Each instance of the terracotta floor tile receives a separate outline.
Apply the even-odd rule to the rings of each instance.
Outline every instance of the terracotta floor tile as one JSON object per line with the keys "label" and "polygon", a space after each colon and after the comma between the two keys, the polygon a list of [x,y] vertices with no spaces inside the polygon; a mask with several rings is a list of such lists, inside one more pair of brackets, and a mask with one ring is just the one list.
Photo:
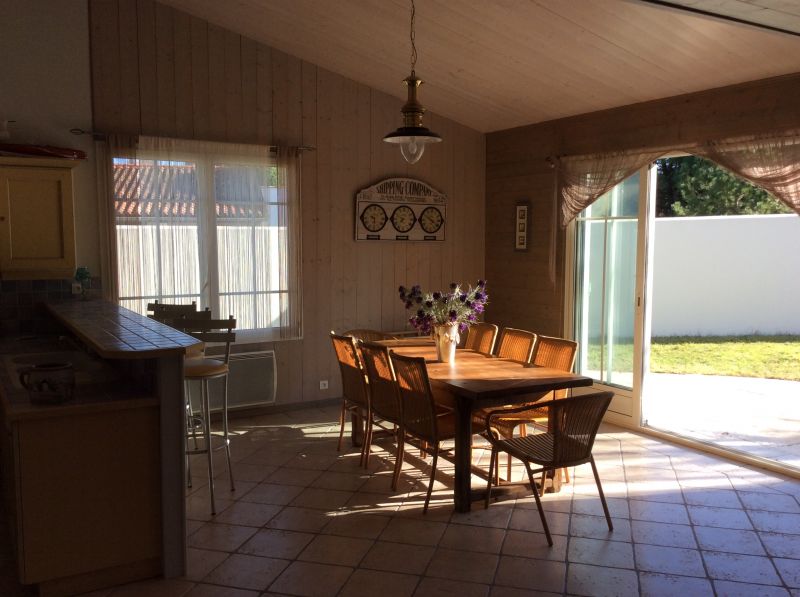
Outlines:
{"label": "terracotta floor tile", "polygon": [[334,512],[341,508],[353,497],[354,493],[349,491],[344,491],[307,487],[291,502],[291,505],[296,507],[313,508]]}
{"label": "terracotta floor tile", "polygon": [[674,597],[679,596],[694,597],[708,596],[713,595],[712,585],[709,579],[647,572],[639,572],[640,588],[642,597]]}
{"label": "terracotta floor tile", "polygon": [[186,594],[186,597],[258,597],[260,592],[256,591],[246,590],[201,583],[196,585]]}
{"label": "terracotta floor tile", "polygon": [[693,549],[697,547],[695,537],[690,526],[684,525],[639,521],[633,520],[631,524],[633,539],[636,543],[676,547],[690,548]]}
{"label": "terracotta floor tile", "polygon": [[754,531],[727,529],[711,527],[698,527],[694,528],[700,548],[704,550],[725,552],[754,555],[766,555],[758,536]]}
{"label": "terracotta floor tile", "polygon": [[380,540],[401,543],[407,543],[419,545],[437,545],[442,536],[447,526],[445,523],[437,522],[429,522],[412,519],[407,519],[398,517],[391,520],[380,536]]}
{"label": "terracotta floor tile", "polygon": [[444,578],[479,583],[490,584],[493,580],[499,557],[491,554],[439,548],[435,553],[426,572],[426,576]]}
{"label": "terracotta floor tile", "polygon": [[265,479],[265,482],[282,485],[293,485],[307,487],[314,481],[324,473],[322,471],[314,470],[280,467]]}
{"label": "terracotta floor tile", "polygon": [[587,564],[617,568],[634,569],[633,548],[630,543],[592,539],[588,538],[574,537],[570,540],[567,555],[568,562]]}
{"label": "terracotta floor tile", "polygon": [[800,559],[800,535],[794,535],[779,533],[760,532],[759,535],[769,555],[785,558]]}
{"label": "terracotta floor tile", "polygon": [[587,565],[585,564],[570,564],[567,573],[567,592],[576,595],[590,595],[594,597],[610,597],[634,595],[638,592],[638,580],[636,571]]}
{"label": "terracotta floor tile", "polygon": [[224,552],[201,549],[190,548],[187,549],[187,571],[185,578],[189,580],[199,581],[204,577],[212,570],[228,557],[228,554]]}
{"label": "terracotta floor tile", "polygon": [[[613,531],[609,530],[605,517],[589,516],[576,514],[571,517],[571,523],[569,529],[570,534],[573,536],[631,542],[631,521],[621,518],[613,518],[612,521],[614,527]],[[554,532],[552,525],[551,526],[551,532]]]}
{"label": "terracotta floor tile", "polygon": [[535,591],[504,586],[498,586],[496,585],[491,587],[490,592],[490,597],[554,597],[561,594],[559,593],[555,593],[539,591]]}
{"label": "terracotta floor tile", "polygon": [[279,505],[284,505],[288,504],[298,495],[303,491],[303,487],[297,486],[291,486],[268,483],[261,483],[240,498],[241,501],[255,502],[259,503]]}
{"label": "terracotta floor tile", "polygon": [[699,551],[681,548],[637,544],[634,548],[637,569],[641,571],[657,572],[667,574],[706,577]]}
{"label": "terracotta floor tile", "polygon": [[299,560],[356,567],[373,545],[373,541],[369,539],[363,539],[348,537],[342,537],[330,535],[319,535],[312,540],[298,557]]}
{"label": "terracotta floor tile", "polygon": [[779,512],[800,514],[800,505],[797,500],[793,496],[778,494],[768,494],[757,492],[740,491],[738,494],[745,507],[750,510],[761,510],[773,512]]}
{"label": "terracotta floor tile", "polygon": [[564,589],[566,577],[566,564],[561,562],[546,561],[508,556],[501,556],[495,579],[495,585],[505,585],[525,589],[537,590],[561,593]]}
{"label": "terracotta floor tile", "polygon": [[795,514],[761,511],[750,511],[750,516],[756,529],[762,531],[792,534],[800,534],[800,514]]}
{"label": "terracotta floor tile", "polygon": [[212,523],[207,523],[193,534],[188,541],[189,545],[193,547],[217,550],[231,552],[235,551],[256,532],[255,528],[242,526]]}
{"label": "terracotta floor tile", "polygon": [[253,535],[251,539],[241,546],[239,552],[251,555],[289,559],[294,559],[314,537],[313,534],[271,529],[262,529]]}
{"label": "terracotta floor tile", "polygon": [[356,513],[351,513],[339,513],[335,516],[328,519],[329,523],[322,529],[322,533],[327,534],[372,539],[376,539],[383,531],[390,521],[391,517],[380,515]]}
{"label": "terracotta floor tile", "polygon": [[717,597],[787,597],[791,594],[785,588],[774,586],[760,585],[727,581],[715,580],[713,583],[716,590]]}
{"label": "terracotta floor tile", "polygon": [[747,555],[704,551],[703,554],[709,577],[716,579],[763,584],[780,585],[781,582],[770,559],[763,557]]}
{"label": "terracotta floor tile", "polygon": [[315,533],[320,531],[336,517],[332,513],[322,510],[287,506],[282,510],[265,525],[269,528]]}
{"label": "terracotta floor tile", "polygon": [[786,585],[792,588],[800,588],[800,560],[775,558],[773,561]]}
{"label": "terracotta floor tile", "polygon": [[489,586],[446,579],[434,578],[423,578],[414,594],[414,597],[486,597],[489,592]]}
{"label": "terracotta floor tile", "polygon": [[[543,532],[543,528],[538,510],[527,509],[516,509],[512,512],[508,526],[509,529],[533,532]],[[546,518],[551,534],[567,535],[569,531],[570,515],[565,513],[557,512],[546,512]]]}
{"label": "terracotta floor tile", "polygon": [[346,491],[352,492],[356,491],[367,482],[368,478],[366,474],[335,472],[337,471],[325,471],[310,484],[311,487]]}
{"label": "terracotta floor tile", "polygon": [[246,526],[262,527],[274,516],[281,511],[281,506],[241,501],[233,504],[227,508],[222,513],[217,515],[215,519],[216,522]]}
{"label": "terracotta floor tile", "polygon": [[381,571],[359,569],[355,571],[339,594],[342,597],[410,597],[414,592],[420,580],[417,576]]}
{"label": "terracotta floor tile", "polygon": [[670,504],[653,502],[636,500],[630,500],[631,519],[637,520],[675,524],[689,524],[689,520],[685,506],[678,504]]}
{"label": "terracotta floor tile", "polygon": [[362,568],[396,572],[418,575],[424,573],[435,551],[434,547],[422,546],[411,546],[404,544],[377,541],[368,552],[360,564]]}
{"label": "terracotta floor tile", "polygon": [[[599,516],[604,516],[602,504],[598,497],[584,496],[578,496],[576,495],[572,501],[572,513]],[[608,507],[612,517],[623,518],[629,518],[630,516],[628,501],[624,499],[607,497],[606,499]]]}
{"label": "terracotta floor tile", "polygon": [[471,525],[457,524],[449,524],[439,543],[440,547],[496,554],[500,552],[505,537],[506,531],[502,529],[479,527]]}
{"label": "terracotta floor tile", "polygon": [[690,516],[693,524],[701,526],[717,527],[721,528],[749,530],[753,528],[747,516],[743,510],[698,506],[688,506]]}
{"label": "terracotta floor tile", "polygon": [[502,555],[524,557],[543,560],[566,561],[567,545],[567,536],[553,535],[554,544],[552,547],[548,546],[544,533],[508,530],[501,551]]}
{"label": "terracotta floor tile", "polygon": [[233,554],[204,578],[205,582],[229,587],[233,587],[263,591],[290,563],[285,560],[239,554]]}
{"label": "terracotta floor tile", "polygon": [[132,583],[113,588],[110,594],[114,597],[181,597],[185,595],[195,586],[193,582],[175,579],[158,579]]}
{"label": "terracotta floor tile", "polygon": [[741,509],[742,505],[736,492],[732,490],[714,489],[687,488],[684,491],[685,504],[715,507]]}
{"label": "terracotta floor tile", "polygon": [[[514,511],[513,502],[499,502],[491,503],[489,508],[483,508],[483,505],[478,503],[473,504],[472,510],[467,513],[463,513],[453,512],[450,520],[455,523],[506,529],[509,525],[509,522]],[[538,512],[534,515],[538,520]]]}
{"label": "terracotta floor tile", "polygon": [[269,588],[271,592],[286,593],[306,597],[332,597],[338,594],[353,572],[352,568],[322,564],[305,562],[293,562]]}

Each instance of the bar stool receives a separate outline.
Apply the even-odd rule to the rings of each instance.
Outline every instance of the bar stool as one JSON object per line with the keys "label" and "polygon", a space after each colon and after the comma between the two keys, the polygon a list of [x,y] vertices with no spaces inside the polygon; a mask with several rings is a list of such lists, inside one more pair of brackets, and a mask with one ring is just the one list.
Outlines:
{"label": "bar stool", "polygon": [[[208,463],[209,485],[211,501],[211,513],[216,515],[214,487],[213,450],[225,448],[231,491],[235,490],[231,459],[228,419],[227,379],[229,371],[230,346],[235,339],[236,320],[231,316],[227,319],[212,319],[203,315],[196,318],[191,314],[186,314],[172,322],[173,327],[188,334],[205,343],[223,343],[225,347],[223,359],[211,358],[202,355],[187,357],[184,362],[184,377],[187,382],[196,381],[201,382],[201,409],[199,415],[195,414],[189,401],[190,414],[192,423],[190,431],[194,440],[194,448],[189,447],[189,432],[186,437],[186,457],[197,454],[206,454]],[[213,448],[210,423],[209,379],[223,379],[222,414],[223,430],[222,445]],[[197,448],[196,427],[201,427],[204,447]],[[191,483],[191,471],[187,464],[187,472],[189,483]]]}

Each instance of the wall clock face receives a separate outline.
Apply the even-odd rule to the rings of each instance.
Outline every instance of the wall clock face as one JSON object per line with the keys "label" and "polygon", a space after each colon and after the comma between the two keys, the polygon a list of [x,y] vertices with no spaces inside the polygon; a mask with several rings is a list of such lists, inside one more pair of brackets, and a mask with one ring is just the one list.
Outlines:
{"label": "wall clock face", "polygon": [[364,208],[360,216],[360,219],[366,229],[371,232],[377,232],[383,229],[388,219],[386,212],[380,205],[374,204],[370,204]]}
{"label": "wall clock face", "polygon": [[441,227],[443,223],[443,217],[440,211],[435,207],[426,207],[419,216],[420,224],[424,231],[430,234],[436,233]]}
{"label": "wall clock face", "polygon": [[416,221],[416,217],[413,211],[410,207],[402,205],[396,208],[392,214],[391,219],[392,224],[397,231],[403,233],[408,232],[414,225]]}

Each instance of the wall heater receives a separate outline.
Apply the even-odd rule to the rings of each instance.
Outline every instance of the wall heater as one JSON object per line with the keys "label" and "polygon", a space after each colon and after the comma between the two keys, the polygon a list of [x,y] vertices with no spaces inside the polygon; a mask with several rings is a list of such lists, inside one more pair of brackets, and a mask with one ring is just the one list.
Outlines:
{"label": "wall heater", "polygon": [[[230,358],[230,370],[228,378],[228,401],[229,411],[239,409],[273,404],[276,398],[277,382],[275,355],[274,351],[262,351],[234,354]],[[210,404],[212,411],[219,411],[222,407],[222,380],[209,380]],[[200,382],[189,382],[189,390],[193,406],[196,412],[200,410],[201,391]]]}

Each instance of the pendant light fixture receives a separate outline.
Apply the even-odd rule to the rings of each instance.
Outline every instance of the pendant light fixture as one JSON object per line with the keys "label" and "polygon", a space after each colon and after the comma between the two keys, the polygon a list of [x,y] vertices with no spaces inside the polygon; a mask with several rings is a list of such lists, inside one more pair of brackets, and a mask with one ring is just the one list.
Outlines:
{"label": "pendant light fixture", "polygon": [[417,57],[415,42],[415,7],[414,0],[411,0],[411,23],[410,30],[411,52],[411,75],[404,80],[408,92],[407,100],[401,109],[403,116],[403,126],[385,136],[383,140],[386,142],[400,145],[401,154],[408,163],[414,164],[422,157],[426,144],[442,142],[441,137],[422,125],[422,119],[426,109],[417,101],[417,90],[423,81],[416,77],[415,68]]}

